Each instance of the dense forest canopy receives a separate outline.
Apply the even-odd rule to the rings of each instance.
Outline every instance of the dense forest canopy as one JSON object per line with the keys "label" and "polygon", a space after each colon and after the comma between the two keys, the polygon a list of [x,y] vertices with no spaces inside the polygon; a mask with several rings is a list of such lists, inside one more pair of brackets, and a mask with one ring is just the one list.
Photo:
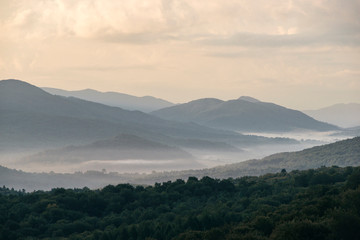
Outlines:
{"label": "dense forest canopy", "polygon": [[0,188],[0,239],[149,239],[274,239],[360,239],[360,167],[349,167],[343,168],[335,167],[324,167],[314,170],[286,172],[285,168],[279,173],[253,177],[232,178],[221,180],[205,177],[201,178],[189,177],[187,181],[181,180],[157,183],[153,186],[135,186],[127,184],[109,185],[100,190],[56,188],[46,192],[40,191],[29,193],[9,189],[5,187]]}

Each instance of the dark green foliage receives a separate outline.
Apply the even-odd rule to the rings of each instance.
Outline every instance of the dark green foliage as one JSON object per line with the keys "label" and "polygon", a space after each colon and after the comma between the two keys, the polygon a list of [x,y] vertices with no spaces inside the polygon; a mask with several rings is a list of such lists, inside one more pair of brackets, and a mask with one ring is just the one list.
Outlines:
{"label": "dark green foliage", "polygon": [[287,222],[282,224],[277,227],[272,234],[271,239],[284,240],[324,240],[328,239],[329,235],[329,228],[323,224],[319,223],[314,223],[308,220],[297,221]]}
{"label": "dark green foliage", "polygon": [[4,186],[0,191],[0,239],[95,239],[104,240],[108,239],[151,240],[173,239],[177,240],[196,239],[253,239],[257,240],[276,239],[360,239],[360,194],[359,177],[360,167],[341,168],[337,167],[324,168],[314,170],[286,172],[282,171],[276,174],[269,174],[259,177],[245,177],[234,179],[219,180],[208,177],[201,178],[191,177],[186,181],[181,180],[158,183],[153,186],[133,186],[128,184],[110,185],[100,190],[58,188],[47,192],[38,192],[28,193],[8,189]]}

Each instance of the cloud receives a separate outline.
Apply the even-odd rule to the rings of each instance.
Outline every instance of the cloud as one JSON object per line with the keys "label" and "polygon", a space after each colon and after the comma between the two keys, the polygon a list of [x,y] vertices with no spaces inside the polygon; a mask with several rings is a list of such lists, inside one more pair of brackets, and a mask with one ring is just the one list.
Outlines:
{"label": "cloud", "polygon": [[[293,89],[293,94],[305,95],[309,88],[320,95],[327,90],[330,97],[339,88],[353,92],[358,89],[354,83],[359,80],[360,38],[360,0],[280,0],[276,1],[260,0],[226,0],[220,1],[194,0],[123,0],[119,1],[109,0],[0,0],[0,70],[10,78],[17,77],[44,86],[54,82],[55,87],[66,87],[76,83],[78,88],[92,83],[89,87],[107,90],[120,86],[136,94],[152,94],[179,101],[185,98],[189,100],[198,97],[215,96],[227,98],[238,95],[241,90],[246,95],[262,96],[274,92],[282,94],[284,86]],[[327,89],[322,86],[331,81],[331,88]],[[317,102],[317,94],[309,102]],[[354,98],[359,99],[358,94],[353,93]],[[350,97],[351,93],[343,96]]]}
{"label": "cloud", "polygon": [[103,34],[98,36],[98,39],[108,42],[118,43],[137,44],[141,44],[139,45],[146,44],[155,43],[163,41],[176,40],[177,40],[177,38],[173,36],[164,34],[158,34],[151,32],[144,32],[140,33],[130,33],[132,34],[117,33]]}
{"label": "cloud", "polygon": [[231,46],[254,47],[268,47],[272,48],[291,47],[316,46],[332,45],[347,46],[360,46],[360,35],[346,35],[348,34],[339,35],[330,33],[328,34],[314,34],[310,35],[300,34],[290,34],[276,35],[264,34],[242,33],[237,33],[230,36],[219,36],[211,35],[206,37],[196,42],[199,44],[211,45],[220,46]]}
{"label": "cloud", "polygon": [[78,71],[82,71],[89,72],[87,71],[105,72],[109,72],[127,70],[131,69],[140,70],[138,69],[145,70],[155,70],[156,68],[156,66],[152,65],[148,64],[150,65],[131,65],[123,66],[125,65],[117,66],[91,66],[81,67],[83,66],[75,67],[68,67],[63,69],[63,70]]}
{"label": "cloud", "polygon": [[295,46],[302,44],[312,44],[317,41],[326,43],[325,38],[331,38],[328,42],[354,45],[358,38],[360,31],[360,21],[358,17],[360,10],[360,4],[358,0],[343,1],[339,0],[315,1],[311,0],[303,1],[294,1],[282,0],[275,3],[263,0],[251,1],[238,1],[228,0],[219,2],[180,0],[161,0],[148,1],[132,0],[112,1],[76,0],[72,1],[56,0],[21,0],[9,5],[10,0],[3,0],[6,8],[11,8],[14,14],[5,16],[1,21],[7,28],[8,32],[16,34],[20,38],[36,38],[71,37],[91,38],[138,44],[151,42],[182,40],[186,39],[190,42],[197,39],[190,39],[195,35],[207,35],[206,42],[216,44],[238,44],[248,46],[271,46],[275,47],[284,45]]}

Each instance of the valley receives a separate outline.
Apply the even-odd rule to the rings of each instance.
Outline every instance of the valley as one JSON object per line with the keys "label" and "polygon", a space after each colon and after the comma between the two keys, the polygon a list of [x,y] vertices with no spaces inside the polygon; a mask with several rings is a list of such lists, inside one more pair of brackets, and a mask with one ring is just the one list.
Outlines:
{"label": "valley", "polygon": [[[108,99],[109,95],[89,91],[81,92],[68,92],[45,88],[43,89],[59,95],[51,94],[37,87],[18,80],[2,80],[0,84],[0,131],[0,165],[29,172],[49,172],[66,173],[108,170],[120,173],[145,173],[208,168],[245,161],[251,159],[260,159],[273,153],[296,151],[345,139],[356,135],[356,129],[344,129],[317,121],[300,112],[269,103],[265,103],[250,97],[241,97],[235,100],[225,101],[214,99],[202,99],[183,104],[166,107],[149,114],[138,111],[131,111],[103,104],[102,97]],[[127,103],[136,109],[139,99],[129,97]],[[92,93],[97,96],[89,101],[75,97],[91,98],[84,93]],[[122,101],[118,93],[117,98],[113,98],[112,106]],[[155,107],[157,103],[147,102]],[[249,126],[250,121],[254,127]],[[287,120],[282,122],[278,119]]]}
{"label": "valley", "polygon": [[309,0],[201,1],[179,0],[174,1],[16,0],[0,0],[0,240],[281,240],[360,240],[360,0],[313,1]]}

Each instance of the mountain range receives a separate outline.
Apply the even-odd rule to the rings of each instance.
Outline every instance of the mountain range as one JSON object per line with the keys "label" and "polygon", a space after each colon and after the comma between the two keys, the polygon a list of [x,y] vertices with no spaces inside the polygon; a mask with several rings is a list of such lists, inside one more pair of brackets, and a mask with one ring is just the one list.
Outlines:
{"label": "mountain range", "polygon": [[271,139],[260,137],[242,135],[234,132],[211,128],[194,123],[184,123],[166,120],[138,111],[131,111],[109,106],[72,97],[64,97],[50,94],[35,86],[19,80],[2,80],[0,84],[0,151],[14,151],[18,152],[24,149],[39,149],[63,147],[71,144],[80,145],[89,144],[95,141],[110,139],[120,134],[131,134],[142,138],[171,146],[183,146],[196,148],[198,146],[211,148],[215,145],[219,147],[234,143],[246,145],[278,142],[280,139]]}
{"label": "mountain range", "polygon": [[68,91],[60,89],[45,87],[41,88],[50,94],[57,95],[67,97],[74,97],[85,100],[100,103],[111,106],[118,107],[129,110],[138,110],[144,112],[149,112],[175,105],[168,101],[150,96],[138,97],[122,93],[114,92],[101,92],[91,89],[87,89],[75,91]]}
{"label": "mountain range", "polygon": [[186,103],[165,108],[152,112],[153,115],[164,119],[185,122],[193,122],[207,126],[244,132],[280,132],[301,130],[324,131],[339,130],[337,126],[318,121],[301,112],[283,107],[272,103],[262,102],[256,99],[249,97],[240,97],[239,99],[224,101],[213,98],[208,98],[196,100]]}
{"label": "mountain range", "polygon": [[[266,106],[264,109],[256,109],[262,102],[254,98],[246,96],[240,97],[238,100],[246,101],[252,103],[251,111],[242,103],[237,106],[229,101],[226,102],[218,99],[201,99],[190,102],[187,107],[191,109],[182,108],[168,101],[150,96],[138,97],[126,94],[115,92],[101,92],[91,89],[87,89],[75,91],[69,91],[60,89],[44,87],[42,89],[52,94],[67,97],[72,97],[130,110],[138,110],[144,112],[153,112],[154,115],[167,119],[185,121],[192,121],[213,127],[219,127],[227,129],[245,131],[243,130],[258,131],[272,131],[297,130],[304,129],[320,131],[329,130],[334,130],[334,128],[316,123],[298,113],[290,113],[291,109],[288,109],[287,117],[291,117],[290,124],[284,121],[279,122],[275,115],[280,115],[281,108],[275,109],[275,104]],[[329,107],[317,110],[308,110],[302,112],[316,120],[343,127],[351,127],[360,125],[360,104],[351,103],[353,104],[339,104]],[[276,122],[282,126],[278,127],[271,123],[271,127],[264,125],[264,122],[255,122],[253,121],[260,116],[266,116],[271,121]],[[181,111],[181,116],[173,116],[174,110]],[[239,128],[239,125],[245,126]],[[182,115],[186,113],[190,115]]]}
{"label": "mountain range", "polygon": [[360,104],[356,103],[350,103],[346,104],[340,103],[342,104],[337,104],[327,107],[316,110],[308,110],[302,111],[306,114],[318,120],[339,126],[344,128],[348,128],[360,126]]}

